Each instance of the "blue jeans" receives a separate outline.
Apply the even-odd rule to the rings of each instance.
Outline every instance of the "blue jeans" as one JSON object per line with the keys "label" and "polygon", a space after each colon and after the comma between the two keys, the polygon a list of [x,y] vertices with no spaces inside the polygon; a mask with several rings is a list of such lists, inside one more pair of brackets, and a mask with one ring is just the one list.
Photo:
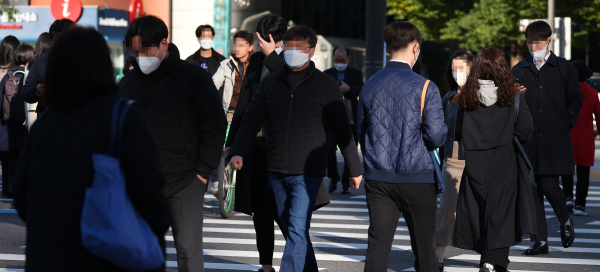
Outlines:
{"label": "blue jeans", "polygon": [[310,175],[288,175],[279,173],[269,172],[269,181],[274,194],[278,213],[287,237],[286,243],[283,256],[281,263],[280,271],[291,272],[312,271],[317,272],[318,268],[309,234],[310,223],[316,199],[323,177]]}

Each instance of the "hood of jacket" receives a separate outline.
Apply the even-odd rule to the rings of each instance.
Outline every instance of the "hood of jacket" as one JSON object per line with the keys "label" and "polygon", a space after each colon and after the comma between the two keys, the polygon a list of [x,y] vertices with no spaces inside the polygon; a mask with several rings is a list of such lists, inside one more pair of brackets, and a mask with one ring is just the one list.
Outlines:
{"label": "hood of jacket", "polygon": [[479,94],[481,103],[488,107],[496,103],[497,101],[497,91],[498,87],[496,87],[494,82],[491,80],[486,80],[478,79],[480,86]]}
{"label": "hood of jacket", "polygon": [[137,59],[133,61],[132,65],[139,73],[142,77],[154,79],[158,79],[163,77],[169,74],[176,66],[180,60],[180,54],[177,46],[173,44],[169,44],[168,50],[169,56],[161,62],[159,68],[155,71],[147,75],[141,72]]}

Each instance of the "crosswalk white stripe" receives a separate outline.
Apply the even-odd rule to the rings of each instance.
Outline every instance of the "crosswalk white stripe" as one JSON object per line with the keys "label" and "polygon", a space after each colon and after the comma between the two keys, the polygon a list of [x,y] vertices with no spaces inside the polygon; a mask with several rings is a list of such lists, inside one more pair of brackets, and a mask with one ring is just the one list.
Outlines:
{"label": "crosswalk white stripe", "polygon": [[25,261],[25,255],[21,254],[0,254],[0,260],[4,260],[19,261]]}
{"label": "crosswalk white stripe", "polygon": [[[444,272],[479,272],[480,270],[480,268],[463,267],[444,267]],[[552,271],[541,271],[521,270],[515,270],[511,269],[510,272],[554,272]],[[404,271],[416,271],[414,267],[412,267],[407,269],[401,270]]]}
{"label": "crosswalk white stripe", "polygon": [[[348,208],[328,207],[323,207],[314,212],[316,213],[326,211],[343,212],[347,212],[364,213],[368,213],[368,209],[352,208]],[[214,206],[204,205],[203,207],[207,209],[216,209],[220,208],[218,206]],[[551,208],[546,208],[545,211],[547,212],[551,212],[554,210]]]}
{"label": "crosswalk white stripe", "polygon": [[[204,256],[230,257],[237,257],[258,258],[259,256],[258,251],[250,251],[228,250],[204,249],[203,252]],[[321,261],[331,261],[354,262],[359,262],[365,260],[365,256],[355,255],[346,255],[324,254],[315,254],[316,260]],[[283,252],[273,252],[273,258],[281,259],[283,255]]]}
{"label": "crosswalk white stripe", "polygon": [[[244,264],[226,263],[208,263],[204,262],[204,268],[207,269],[223,270],[230,271],[255,271],[262,267],[259,265]],[[166,264],[167,267],[177,267],[177,262],[175,261],[167,261]],[[278,266],[274,266],[272,267],[279,271],[280,267]],[[319,270],[325,270],[325,268],[319,268]],[[1,269],[0,272],[2,272]]]}
{"label": "crosswalk white stripe", "polygon": [[592,221],[594,222],[586,223],[586,225],[600,225],[600,221]]}
{"label": "crosswalk white stripe", "polygon": [[[369,228],[369,224],[361,224],[363,225],[355,224],[339,224],[317,223],[311,223],[310,228],[321,228],[344,229],[360,229],[365,230]],[[210,219],[204,219],[204,224],[212,224],[235,225],[254,225],[253,221],[247,220],[232,220]],[[396,231],[408,231],[407,227],[397,227]]]}
{"label": "crosswalk white stripe", "polygon": [[[581,229],[575,228],[575,233],[578,234],[600,234],[600,229]],[[556,231],[559,232],[561,231]]]}
{"label": "crosswalk white stripe", "polygon": [[24,269],[8,268],[0,268],[0,272],[22,272],[26,271]]}
{"label": "crosswalk white stripe", "polygon": [[[510,262],[527,263],[532,263],[555,264],[565,264],[588,265],[600,265],[600,260],[592,259],[584,259],[562,258],[556,258],[534,257],[510,256],[509,257]],[[463,254],[449,258],[449,259],[454,260],[459,260],[480,261],[480,255]]]}
{"label": "crosswalk white stripe", "polygon": [[[314,248],[338,248],[362,250],[366,250],[369,244],[351,243],[346,243],[324,242],[312,242]],[[204,243],[229,244],[235,244],[252,245],[256,244],[256,240],[254,239],[223,238],[211,237],[204,237],[203,240]],[[397,251],[407,251],[411,250],[411,246],[396,245],[392,245],[392,250]],[[275,246],[285,246],[286,240],[275,240]],[[167,248],[167,253],[172,254],[176,253],[175,248]]]}
{"label": "crosswalk white stripe", "polygon": [[[580,253],[600,253],[600,248],[589,248],[571,247],[567,248],[559,247],[554,247],[550,246],[548,251],[557,252]],[[513,246],[509,249],[514,250],[524,250],[528,248],[529,248],[529,246],[519,245],[515,245],[517,246]]]}

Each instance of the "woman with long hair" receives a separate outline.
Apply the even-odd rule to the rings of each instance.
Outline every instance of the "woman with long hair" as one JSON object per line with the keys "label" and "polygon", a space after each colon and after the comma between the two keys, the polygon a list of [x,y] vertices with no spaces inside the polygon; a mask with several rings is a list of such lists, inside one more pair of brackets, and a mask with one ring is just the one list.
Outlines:
{"label": "woman with long hair", "polygon": [[451,91],[446,94],[442,101],[445,121],[448,131],[446,138],[446,143],[440,149],[440,157],[444,160],[442,172],[445,183],[445,192],[440,195],[440,204],[437,211],[436,220],[436,233],[434,237],[434,241],[436,245],[436,253],[440,267],[440,271],[443,271],[443,260],[446,248],[452,244],[452,237],[454,230],[456,215],[456,208],[458,192],[460,185],[461,178],[465,164],[464,160],[458,160],[459,140],[455,133],[457,111],[458,107],[452,100],[466,82],[467,77],[470,71],[474,56],[472,52],[468,50],[457,50],[452,56],[452,58],[446,69],[444,80],[445,84]]}
{"label": "woman with long hair", "polygon": [[[26,266],[28,271],[128,271],[86,250],[82,243],[81,219],[87,190],[94,183],[94,154],[110,154],[112,108],[118,98],[110,52],[102,35],[92,28],[76,28],[61,35],[55,42],[47,56],[47,65],[52,68],[47,70],[46,85],[47,109],[34,124],[24,145],[14,178],[14,204],[19,216],[26,224]],[[119,163],[122,172],[128,197],[138,213],[147,223],[165,252],[165,234],[169,226],[169,216],[163,190],[165,183],[158,160],[158,151],[145,121],[142,109],[136,105],[132,105],[124,117],[120,150]],[[48,235],[60,238],[62,242],[56,244],[56,240]],[[164,265],[152,271],[165,271]]]}
{"label": "woman with long hair", "polygon": [[[507,271],[509,250],[510,246],[520,243],[522,239],[522,232],[519,227],[517,199],[519,177],[518,160],[513,143],[513,135],[521,142],[529,141],[533,132],[533,122],[524,99],[516,90],[509,67],[504,57],[504,52],[495,48],[486,48],[481,51],[475,59],[466,82],[454,99],[459,108],[457,130],[460,135],[462,147],[458,157],[464,157],[466,163],[459,192],[453,242],[453,246],[464,249],[474,250],[481,254],[480,265],[480,272]],[[519,105],[515,105],[516,95],[519,95]]]}
{"label": "woman with long hair", "polygon": [[40,34],[36,42],[35,48],[34,55],[35,60],[39,59],[41,56],[46,55],[49,51],[52,45],[52,36],[51,34],[47,32],[42,32],[44,33]]}
{"label": "woman with long hair", "polygon": [[14,67],[11,67],[14,54],[14,52],[21,42],[14,36],[10,35],[4,38],[0,43],[0,78],[4,76],[8,72]]}

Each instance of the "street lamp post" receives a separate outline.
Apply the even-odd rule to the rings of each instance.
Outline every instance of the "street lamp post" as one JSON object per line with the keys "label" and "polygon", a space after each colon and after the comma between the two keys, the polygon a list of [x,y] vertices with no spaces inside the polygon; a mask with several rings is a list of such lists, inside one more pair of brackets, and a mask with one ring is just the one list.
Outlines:
{"label": "street lamp post", "polygon": [[[555,28],[555,1],[553,0],[548,0],[548,16],[547,21],[551,28],[553,34],[554,34]],[[555,39],[556,35],[553,35],[553,39],[551,43],[549,45],[549,50],[554,50],[553,46],[554,42],[554,37]]]}

